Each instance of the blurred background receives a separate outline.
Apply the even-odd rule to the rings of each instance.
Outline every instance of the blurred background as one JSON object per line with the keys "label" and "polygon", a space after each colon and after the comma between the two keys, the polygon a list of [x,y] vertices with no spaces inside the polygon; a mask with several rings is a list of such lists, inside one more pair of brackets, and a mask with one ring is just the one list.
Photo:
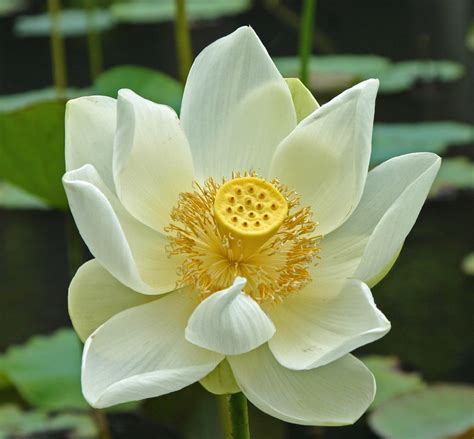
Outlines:
{"label": "blurred background", "polygon": [[[301,427],[280,422],[250,407],[250,424],[254,438],[368,438],[421,439],[474,437],[474,338],[473,334],[474,276],[474,0],[316,0],[310,33],[302,36],[302,2],[298,0],[187,0],[186,6],[194,56],[210,43],[243,25],[252,25],[285,77],[301,76],[299,53],[304,45],[311,53],[304,78],[321,104],[361,80],[372,77],[380,78],[380,91],[377,101],[371,167],[395,155],[428,150],[443,156],[442,168],[417,222],[390,274],[373,290],[377,304],[393,324],[388,336],[355,352],[377,376],[378,396],[367,414],[353,426],[337,428]],[[196,385],[170,395],[104,411],[91,410],[82,397],[79,385],[81,345],[72,330],[67,311],[67,287],[78,266],[90,257],[71,219],[60,180],[64,170],[64,111],[66,99],[89,94],[115,95],[124,86],[151,100],[169,105],[179,111],[182,91],[174,34],[175,0],[0,0],[0,438],[225,438],[228,426],[221,420],[222,401]]]}

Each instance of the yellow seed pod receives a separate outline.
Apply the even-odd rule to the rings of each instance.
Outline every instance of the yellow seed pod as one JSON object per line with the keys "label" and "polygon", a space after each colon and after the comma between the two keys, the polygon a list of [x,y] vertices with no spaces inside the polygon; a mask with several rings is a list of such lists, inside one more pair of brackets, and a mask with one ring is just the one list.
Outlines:
{"label": "yellow seed pod", "polygon": [[283,196],[271,183],[256,177],[239,177],[228,181],[219,188],[214,201],[214,213],[218,226],[223,233],[231,234],[236,238],[241,240],[246,252],[255,250],[277,232],[288,214],[288,204]]}

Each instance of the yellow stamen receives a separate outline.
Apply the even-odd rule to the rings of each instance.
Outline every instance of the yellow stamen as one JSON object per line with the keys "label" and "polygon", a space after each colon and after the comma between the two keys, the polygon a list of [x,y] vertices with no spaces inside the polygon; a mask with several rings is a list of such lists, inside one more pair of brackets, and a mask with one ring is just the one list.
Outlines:
{"label": "yellow stamen", "polygon": [[303,288],[311,279],[308,269],[319,251],[320,236],[314,233],[316,223],[311,219],[312,213],[308,207],[298,209],[299,197],[276,180],[269,182],[259,178],[253,173],[240,174],[236,173],[232,179],[219,185],[211,177],[202,187],[195,182],[195,191],[181,193],[178,204],[171,213],[172,222],[166,231],[170,233],[169,254],[184,256],[179,272],[181,285],[194,285],[199,292],[199,300],[232,284],[236,276],[246,277],[248,283],[243,291],[259,303],[266,302],[278,303],[286,296]]}

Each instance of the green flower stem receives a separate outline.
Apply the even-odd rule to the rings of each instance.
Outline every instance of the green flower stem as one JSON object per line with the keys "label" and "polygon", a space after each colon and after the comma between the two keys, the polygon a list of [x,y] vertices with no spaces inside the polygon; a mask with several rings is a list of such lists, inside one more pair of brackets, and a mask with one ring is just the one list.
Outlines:
{"label": "green flower stem", "polygon": [[192,62],[192,55],[191,40],[186,11],[186,0],[175,0],[176,11],[175,14],[175,38],[178,60],[178,64],[180,80],[184,84],[188,75]]}
{"label": "green flower stem", "polygon": [[299,57],[300,59],[300,80],[308,87],[308,81],[309,59],[311,54],[312,48],[315,16],[316,0],[304,0],[302,14],[301,18],[300,35]]}
{"label": "green flower stem", "polygon": [[91,80],[94,81],[97,76],[102,72],[103,66],[103,60],[100,36],[97,30],[95,18],[95,0],[84,0],[84,6],[87,18],[87,29],[88,51],[90,71]]}
{"label": "green flower stem", "polygon": [[60,27],[60,11],[61,9],[60,0],[48,0],[48,11],[50,16],[51,26],[51,48],[52,60],[53,78],[58,97],[63,98],[65,97],[67,84],[67,72],[65,58],[65,54],[64,41],[61,34]]}
{"label": "green flower stem", "polygon": [[241,393],[237,393],[229,396],[229,411],[231,420],[232,430],[232,435],[233,439],[250,439],[248,412],[247,401],[245,396]]}

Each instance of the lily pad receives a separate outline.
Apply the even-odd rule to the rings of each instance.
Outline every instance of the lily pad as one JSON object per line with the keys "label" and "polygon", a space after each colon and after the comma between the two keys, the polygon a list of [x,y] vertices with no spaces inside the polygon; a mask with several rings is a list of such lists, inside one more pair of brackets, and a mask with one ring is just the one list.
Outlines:
{"label": "lily pad", "polygon": [[464,157],[457,157],[453,158],[447,158],[443,159],[442,165],[435,181],[431,189],[431,195],[434,196],[460,189],[474,189],[474,164]]}
{"label": "lily pad", "polygon": [[26,344],[9,348],[2,358],[1,365],[5,374],[25,400],[33,406],[46,410],[86,409],[88,406],[81,393],[80,378],[81,352],[80,342],[72,330],[62,329],[50,336],[36,336],[29,340]]}
{"label": "lily pad", "polygon": [[379,123],[374,125],[373,138],[373,146],[371,160],[371,165],[373,166],[398,155],[416,152],[432,152],[440,154],[444,153],[450,145],[459,145],[474,142],[474,126],[462,123],[445,121],[447,122],[400,123],[387,124]]}
{"label": "lily pad", "polygon": [[118,90],[122,88],[129,88],[141,96],[158,103],[168,105],[178,111],[181,103],[183,88],[181,84],[173,78],[161,72],[143,67],[123,65],[113,68],[101,74],[96,80],[92,89],[93,93],[113,97],[117,97]]}
{"label": "lily pad", "polygon": [[[160,0],[159,2],[148,0],[142,1],[124,1],[113,4],[110,8],[111,13],[116,20],[121,22],[140,23],[151,23],[173,21],[175,14],[175,0]],[[212,20],[223,16],[234,15],[242,12],[248,9],[251,4],[251,0],[188,0],[186,3],[187,13],[189,20]]]}
{"label": "lily pad", "polygon": [[[47,12],[43,14],[19,16],[15,21],[14,28],[15,34],[20,37],[48,37],[51,32],[51,18]],[[60,12],[59,19],[59,27],[63,37],[74,37],[86,35],[88,31],[89,23],[89,18],[86,12],[82,9],[65,9]],[[95,30],[99,32],[109,30],[114,24],[113,18],[109,11],[96,9],[92,12],[93,16]]]}
{"label": "lily pad", "polygon": [[0,179],[8,182],[46,201],[49,205],[59,208],[67,208],[67,203],[61,180],[64,170],[64,122],[65,102],[48,102],[27,107],[19,110],[8,112],[0,112]]}
{"label": "lily pad", "polygon": [[474,276],[474,252],[467,254],[463,259],[462,264],[462,270],[465,274],[470,276]]}
{"label": "lily pad", "polygon": [[[44,102],[56,101],[58,98],[56,89],[52,87],[42,89],[34,90],[21,93],[6,95],[0,95],[0,112],[6,112],[24,108],[31,105]],[[70,99],[90,94],[89,89],[83,89],[67,88],[65,98]]]}
{"label": "lily pad", "polygon": [[3,16],[7,16],[12,14],[24,8],[25,4],[24,0],[0,0],[0,17]]}
{"label": "lily pad", "polygon": [[396,396],[424,388],[426,386],[419,374],[412,372],[406,372],[401,369],[399,361],[396,357],[390,356],[378,356],[374,355],[362,358],[362,360],[369,369],[371,370],[375,377],[377,385],[377,392],[374,401],[371,406],[371,410],[376,408],[386,401]]}
{"label": "lily pad", "polygon": [[14,186],[6,182],[0,182],[0,208],[13,209],[47,209],[48,207],[44,201],[37,197],[26,192],[21,189]]}
{"label": "lily pad", "polygon": [[425,389],[398,397],[386,402],[376,409],[369,417],[369,424],[376,433],[385,438],[396,439],[414,438],[419,439],[444,439],[463,434],[474,426],[474,386],[446,384],[433,386]]}
{"label": "lily pad", "polygon": [[[394,93],[408,90],[418,81],[438,81],[445,82],[458,80],[464,75],[464,66],[449,60],[418,60],[399,62],[392,62],[387,58],[371,55],[329,55],[327,56],[314,56],[309,59],[310,82],[310,88],[319,92],[336,92],[346,88],[357,82],[373,77],[380,80],[379,93]],[[299,59],[295,57],[282,57],[273,59],[284,77],[297,77],[299,70]]]}
{"label": "lily pad", "polygon": [[32,435],[41,434],[45,435],[63,432],[68,432],[68,437],[72,439],[77,438],[77,439],[96,438],[98,434],[97,428],[90,416],[78,414],[62,414],[50,416],[43,412],[31,410],[29,411],[23,411],[18,407],[12,404],[0,406],[0,439],[8,439],[14,437],[29,437]]}

